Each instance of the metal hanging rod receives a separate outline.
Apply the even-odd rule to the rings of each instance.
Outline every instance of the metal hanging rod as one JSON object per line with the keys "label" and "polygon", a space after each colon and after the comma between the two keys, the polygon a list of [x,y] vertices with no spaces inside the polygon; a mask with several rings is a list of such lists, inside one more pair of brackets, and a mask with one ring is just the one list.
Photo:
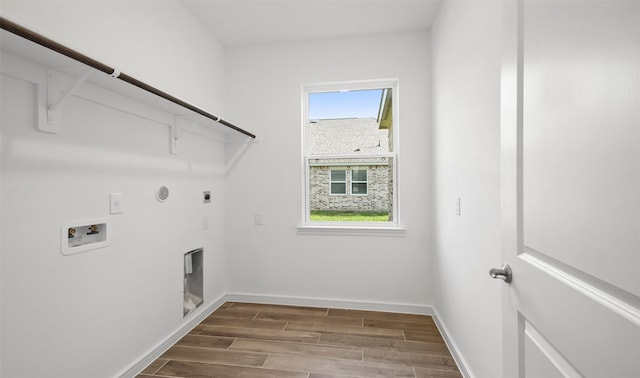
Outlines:
{"label": "metal hanging rod", "polygon": [[94,59],[76,51],[42,35],[0,16],[0,28],[68,57],[109,75],[162,98],[214,121],[254,139],[257,137],[253,134],[235,125],[182,100],[132,77]]}

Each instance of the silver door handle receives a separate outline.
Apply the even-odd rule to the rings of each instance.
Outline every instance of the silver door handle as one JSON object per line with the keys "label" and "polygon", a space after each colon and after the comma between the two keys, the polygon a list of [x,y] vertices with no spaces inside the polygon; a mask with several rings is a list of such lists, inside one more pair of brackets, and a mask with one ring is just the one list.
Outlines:
{"label": "silver door handle", "polygon": [[489,270],[489,273],[492,278],[504,280],[506,283],[510,283],[512,280],[512,271],[509,265],[507,264],[502,264],[504,265],[500,268],[493,268]]}

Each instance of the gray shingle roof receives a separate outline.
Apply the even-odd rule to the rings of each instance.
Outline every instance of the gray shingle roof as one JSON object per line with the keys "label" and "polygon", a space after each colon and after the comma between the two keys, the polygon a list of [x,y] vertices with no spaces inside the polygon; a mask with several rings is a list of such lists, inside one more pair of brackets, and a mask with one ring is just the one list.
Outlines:
{"label": "gray shingle roof", "polygon": [[353,118],[349,119],[311,120],[308,127],[309,133],[309,154],[338,154],[367,153],[375,153],[388,152],[388,130],[384,129],[380,130],[375,118]]}

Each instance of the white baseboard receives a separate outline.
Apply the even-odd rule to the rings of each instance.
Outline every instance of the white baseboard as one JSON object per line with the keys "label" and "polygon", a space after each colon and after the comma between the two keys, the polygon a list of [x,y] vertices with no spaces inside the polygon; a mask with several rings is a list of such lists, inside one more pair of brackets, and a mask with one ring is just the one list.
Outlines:
{"label": "white baseboard", "polygon": [[309,307],[317,307],[376,311],[406,313],[426,315],[432,315],[433,311],[431,306],[411,304],[360,301],[302,297],[277,296],[257,294],[241,293],[228,293],[225,301],[234,302],[255,303],[281,305],[289,305]]}
{"label": "white baseboard", "polygon": [[433,317],[437,327],[440,332],[458,367],[463,377],[468,378],[474,378],[474,376],[467,367],[468,367],[466,361],[459,352],[456,343],[449,336],[448,330],[444,324],[441,320],[436,309],[434,307],[433,312]]}
{"label": "white baseboard", "polygon": [[154,361],[185,335],[201,322],[208,316],[218,308],[226,301],[225,296],[222,296],[207,306],[197,310],[188,322],[178,328],[164,340],[153,347],[143,356],[116,376],[121,378],[133,378]]}

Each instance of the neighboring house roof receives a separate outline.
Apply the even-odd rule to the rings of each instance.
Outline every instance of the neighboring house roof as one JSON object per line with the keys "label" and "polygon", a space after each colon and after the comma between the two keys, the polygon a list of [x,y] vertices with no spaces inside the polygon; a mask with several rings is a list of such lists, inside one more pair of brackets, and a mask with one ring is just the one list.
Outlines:
{"label": "neighboring house roof", "polygon": [[311,120],[309,124],[309,154],[332,154],[375,153],[388,152],[389,139],[388,135],[389,131],[384,129],[380,129],[376,118],[352,118],[348,119]]}

